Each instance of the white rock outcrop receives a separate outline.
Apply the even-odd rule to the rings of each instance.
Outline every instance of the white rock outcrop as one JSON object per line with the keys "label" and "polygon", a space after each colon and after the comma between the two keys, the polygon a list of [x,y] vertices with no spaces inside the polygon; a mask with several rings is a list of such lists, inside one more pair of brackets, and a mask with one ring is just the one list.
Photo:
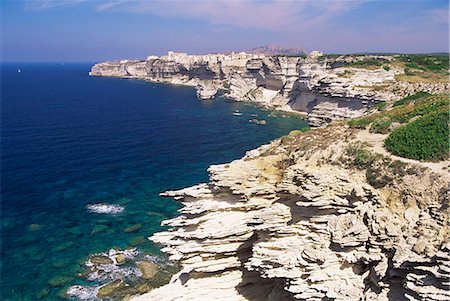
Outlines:
{"label": "white rock outcrop", "polygon": [[269,301],[292,300],[448,300],[450,296],[448,289],[450,272],[448,236],[448,178],[408,165],[408,173],[376,188],[369,184],[370,180],[365,172],[346,165],[347,150],[355,138],[351,131],[337,125],[301,134],[290,135],[248,153],[243,159],[209,168],[211,182],[162,194],[177,199],[184,204],[178,217],[164,222],[171,230],[153,235],[150,240],[163,245],[162,251],[179,264],[181,269],[168,284],[133,299],[137,301],[214,300],[265,300]]}

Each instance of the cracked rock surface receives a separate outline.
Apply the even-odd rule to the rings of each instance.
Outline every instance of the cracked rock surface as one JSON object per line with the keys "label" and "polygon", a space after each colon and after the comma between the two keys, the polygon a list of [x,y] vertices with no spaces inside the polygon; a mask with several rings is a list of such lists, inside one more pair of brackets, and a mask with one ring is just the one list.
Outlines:
{"label": "cracked rock surface", "polygon": [[378,188],[371,186],[364,171],[351,167],[346,150],[355,139],[351,130],[338,124],[321,129],[283,138],[249,152],[244,158],[229,163],[210,167],[210,182],[179,190],[166,192],[164,196],[173,197],[184,204],[179,217],[163,222],[171,229],[151,236],[150,240],[163,245],[163,251],[180,264],[181,269],[168,284],[132,300],[150,300],[170,301],[181,300],[205,301],[210,300],[254,300],[258,301],[303,300],[449,300],[450,269],[448,235],[448,177],[435,174],[430,170],[408,167],[413,171]]}

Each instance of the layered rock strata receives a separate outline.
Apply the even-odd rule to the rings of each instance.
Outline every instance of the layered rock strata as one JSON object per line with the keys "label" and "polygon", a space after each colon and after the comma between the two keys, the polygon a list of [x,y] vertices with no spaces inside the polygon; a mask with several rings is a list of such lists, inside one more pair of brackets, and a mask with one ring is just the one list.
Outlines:
{"label": "layered rock strata", "polygon": [[308,58],[284,56],[266,56],[262,54],[233,53],[229,54],[189,55],[182,53],[169,52],[167,56],[151,56],[144,60],[128,60],[100,63],[93,66],[90,75],[97,76],[111,76],[137,78],[156,82],[196,86],[198,99],[212,99],[220,89],[224,91],[224,96],[239,101],[246,101],[281,110],[300,111],[311,114],[310,123],[314,126],[319,126],[331,121],[360,115],[377,102],[395,99],[418,90],[438,92],[449,91],[449,85],[440,85],[422,84],[418,87],[409,84],[397,85],[390,89],[384,88],[393,84],[395,75],[404,71],[393,68],[389,70],[381,68],[375,70],[337,67],[346,62],[335,59],[321,59],[321,53],[313,52]]}
{"label": "layered rock strata", "polygon": [[171,229],[151,236],[151,240],[164,246],[162,250],[181,265],[181,271],[173,277],[169,284],[133,299],[137,301],[212,300],[265,300],[446,300],[450,298],[449,285],[450,269],[448,235],[448,196],[449,178],[420,167],[406,164],[400,165],[386,159],[381,160],[376,174],[351,166],[352,157],[358,145],[353,132],[342,125],[333,125],[326,128],[303,133],[294,133],[248,153],[244,158],[230,163],[209,167],[211,182],[180,190],[163,193],[184,203],[179,216],[163,223]]}

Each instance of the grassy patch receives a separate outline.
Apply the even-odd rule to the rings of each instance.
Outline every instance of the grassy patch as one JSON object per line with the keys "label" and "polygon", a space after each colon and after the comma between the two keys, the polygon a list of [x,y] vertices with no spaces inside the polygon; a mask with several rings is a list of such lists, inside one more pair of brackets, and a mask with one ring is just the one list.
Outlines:
{"label": "grassy patch", "polygon": [[427,92],[423,91],[422,92],[418,92],[412,95],[410,95],[401,99],[397,101],[393,104],[393,107],[406,104],[412,101],[412,100],[416,100],[421,99],[426,97],[431,96],[431,94]]}
{"label": "grassy patch", "polygon": [[384,117],[380,118],[379,118],[373,121],[369,130],[370,132],[383,134],[387,134],[392,123],[391,119]]}
{"label": "grassy patch", "polygon": [[431,113],[393,131],[385,141],[386,148],[391,152],[396,155],[417,160],[436,161],[447,159],[449,155],[449,130],[448,126],[449,114],[448,110]]}
{"label": "grassy patch", "polygon": [[336,73],[336,75],[340,76],[338,77],[347,78],[351,78],[349,77],[353,76],[354,73],[353,72],[348,70],[344,70],[343,72]]}
{"label": "grassy patch", "polygon": [[424,70],[437,71],[448,71],[449,67],[449,55],[399,55],[398,60],[405,63],[406,68],[416,69],[424,71]]}
{"label": "grassy patch", "polygon": [[379,111],[383,111],[385,110],[387,106],[387,102],[385,101],[381,101],[375,105],[374,108],[375,108]]}
{"label": "grassy patch", "polygon": [[448,111],[450,96],[441,95],[439,96],[430,96],[424,99],[418,99],[409,102],[404,105],[398,106],[391,110],[386,112],[385,115],[393,121],[404,123],[408,122],[412,118],[418,116],[423,116],[430,113],[439,111],[447,109]]}
{"label": "grassy patch", "polygon": [[347,63],[346,64],[345,62],[344,67],[350,67],[361,68],[374,69],[378,68],[384,65],[385,61],[386,60],[378,59],[364,59],[356,61]]}
{"label": "grassy patch", "polygon": [[365,170],[366,179],[369,184],[376,188],[381,188],[386,186],[395,184],[395,181],[401,181],[406,174],[413,174],[418,172],[414,167],[400,161],[391,159],[380,154],[374,153],[367,148],[367,144],[359,141],[347,145],[345,152],[345,156],[341,158],[341,162],[351,168],[355,168],[361,170]]}
{"label": "grassy patch", "polygon": [[399,55],[396,59],[396,65],[397,65],[405,69],[405,74],[396,75],[396,80],[401,81],[406,81],[411,83],[422,82],[431,83],[448,82],[449,59],[448,55]]}
{"label": "grassy patch", "polygon": [[351,119],[347,121],[347,123],[350,128],[361,129],[366,129],[368,125],[370,125],[376,117],[376,115],[370,115],[368,116],[367,116],[356,118]]}
{"label": "grassy patch", "polygon": [[438,95],[430,96],[425,92],[420,92],[400,100],[392,109],[376,113],[371,115],[353,119],[346,121],[351,128],[361,129],[365,129],[370,125],[369,132],[385,134],[391,133],[385,141],[386,148],[392,153],[399,156],[418,160],[435,161],[446,159],[449,157],[449,132],[448,125],[450,105],[450,97],[446,95]]}

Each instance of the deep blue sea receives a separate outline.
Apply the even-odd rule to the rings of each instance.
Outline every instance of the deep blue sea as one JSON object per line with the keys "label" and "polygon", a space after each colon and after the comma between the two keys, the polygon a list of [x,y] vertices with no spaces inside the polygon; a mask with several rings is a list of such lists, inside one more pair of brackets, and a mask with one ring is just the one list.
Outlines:
{"label": "deep blue sea", "polygon": [[[37,300],[37,294],[48,288],[41,300],[57,300],[68,286],[80,282],[76,275],[84,270],[83,263],[91,253],[106,251],[113,247],[126,248],[139,242],[137,248],[142,252],[158,254],[159,249],[144,238],[161,229],[161,220],[176,216],[179,205],[174,200],[158,197],[159,192],[171,189],[178,189],[208,180],[206,171],[209,165],[227,162],[241,157],[247,151],[289,132],[306,126],[305,121],[290,114],[287,118],[269,117],[270,112],[248,104],[218,99],[210,101],[197,101],[194,88],[147,83],[142,81],[88,76],[91,64],[1,64],[1,296],[1,300]],[[87,204],[103,202],[125,206],[124,213],[117,215],[105,215],[90,213],[86,208]],[[143,226],[135,233],[125,233],[124,229],[137,224]],[[267,125],[258,125],[248,121],[254,118],[267,120]],[[64,280],[61,285],[53,286],[47,282],[57,277]],[[231,114],[237,110],[243,114],[239,116]]]}

